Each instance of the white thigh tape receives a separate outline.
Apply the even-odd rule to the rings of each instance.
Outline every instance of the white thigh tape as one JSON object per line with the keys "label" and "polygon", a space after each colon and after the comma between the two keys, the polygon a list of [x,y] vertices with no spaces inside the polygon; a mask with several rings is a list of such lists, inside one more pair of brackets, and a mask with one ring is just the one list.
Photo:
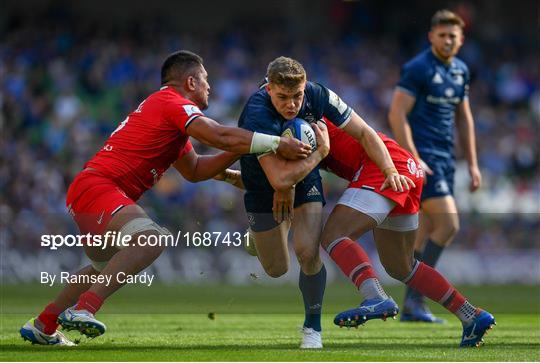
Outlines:
{"label": "white thigh tape", "polygon": [[390,230],[400,232],[412,231],[418,229],[419,221],[418,213],[411,215],[407,215],[391,216],[386,218],[377,228]]}
{"label": "white thigh tape", "polygon": [[133,236],[139,233],[146,231],[155,231],[162,235],[170,235],[171,233],[165,228],[160,226],[149,218],[145,218],[141,217],[142,218],[136,218],[132,220],[127,223],[121,228],[119,232],[123,235],[129,235]]}

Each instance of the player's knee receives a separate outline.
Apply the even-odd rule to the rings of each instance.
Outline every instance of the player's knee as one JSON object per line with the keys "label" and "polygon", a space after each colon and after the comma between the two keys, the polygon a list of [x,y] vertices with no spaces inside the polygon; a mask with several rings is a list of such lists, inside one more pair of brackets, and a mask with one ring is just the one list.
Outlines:
{"label": "player's knee", "polygon": [[306,249],[301,251],[300,251],[296,254],[298,262],[301,267],[303,271],[310,271],[314,269],[315,267],[319,265],[319,261],[320,261],[318,250]]}
{"label": "player's knee", "polygon": [[388,274],[388,275],[397,280],[402,281],[409,275],[412,269],[412,265],[405,263],[389,263],[385,264],[383,263],[385,270]]}
{"label": "player's knee", "polygon": [[277,278],[287,273],[288,269],[288,264],[284,263],[275,263],[264,266],[265,271],[267,275],[273,278]]}
{"label": "player's knee", "polygon": [[437,241],[440,241],[446,245],[450,243],[458,233],[460,228],[459,221],[456,217],[455,219],[450,219],[442,225],[435,229],[433,233]]}

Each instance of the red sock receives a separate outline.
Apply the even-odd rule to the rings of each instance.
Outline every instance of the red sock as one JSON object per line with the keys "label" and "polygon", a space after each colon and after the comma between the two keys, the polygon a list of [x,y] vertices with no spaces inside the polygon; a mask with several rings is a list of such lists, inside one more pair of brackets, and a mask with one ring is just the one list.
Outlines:
{"label": "red sock", "polygon": [[417,261],[417,262],[410,277],[404,281],[408,286],[418,291],[418,292],[434,301],[439,303],[451,312],[454,313],[464,304],[466,300],[464,296],[459,293],[448,280],[436,270],[426,264]]}
{"label": "red sock", "polygon": [[52,335],[57,329],[59,324],[57,322],[58,317],[62,311],[61,309],[57,307],[52,301],[49,305],[47,305],[37,318],[43,325],[43,332],[48,335]]}
{"label": "red sock", "polygon": [[329,255],[342,271],[353,283],[358,288],[367,278],[376,278],[376,275],[372,267],[368,256],[361,246],[357,243],[345,237],[344,239],[331,243],[328,249]]}
{"label": "red sock", "polygon": [[86,310],[93,314],[95,314],[100,308],[104,300],[96,294],[92,292],[88,291],[80,295],[79,299],[75,308],[75,310]]}

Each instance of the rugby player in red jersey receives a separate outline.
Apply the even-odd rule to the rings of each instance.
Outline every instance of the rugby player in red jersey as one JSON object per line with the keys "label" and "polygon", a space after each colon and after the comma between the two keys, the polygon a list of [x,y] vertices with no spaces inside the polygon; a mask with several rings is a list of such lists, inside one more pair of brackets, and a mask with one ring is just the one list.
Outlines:
{"label": "rugby player in red jersey", "polygon": [[[412,287],[444,307],[457,316],[463,324],[462,346],[479,346],[486,331],[496,322],[491,314],[475,307],[452,286],[439,272],[425,264],[414,259],[414,243],[418,227],[418,217],[424,174],[417,160],[411,154],[385,135],[378,133],[389,152],[399,174],[407,177],[403,188],[391,186],[382,173],[359,142],[332,123],[327,122],[330,141],[330,153],[324,161],[322,167],[351,182],[329,216],[322,233],[321,243],[332,259],[359,290],[365,299],[359,307],[342,312],[335,317],[334,323],[340,326],[356,327],[371,319],[392,317],[398,314],[398,306],[384,291],[377,278],[367,254],[355,240],[372,229],[382,265],[390,276]],[[291,207],[280,205],[278,209]]]}
{"label": "rugby player in red jersey", "polygon": [[[238,158],[239,154],[275,152],[288,159],[306,158],[311,150],[309,146],[296,140],[247,131],[239,128],[222,126],[202,113],[208,106],[209,86],[202,58],[190,51],[179,51],[170,55],[165,61],[161,70],[161,89],[148,97],[118,126],[95,156],[88,161],[69,187],[66,204],[82,234],[102,235],[109,231],[132,236],[130,246],[110,246],[104,249],[87,243],[84,249],[91,263],[76,273],[77,276],[111,276],[110,282],[82,283],[69,283],[38,317],[27,322],[20,331],[22,337],[34,343],[48,345],[74,345],[64,335],[57,331],[58,323],[67,329],[75,329],[89,337],[95,337],[104,333],[107,326],[93,317],[107,298],[122,286],[117,274],[134,275],[150,265],[163,251],[166,246],[151,246],[134,243],[141,237],[158,236],[170,233],[154,222],[136,202],[143,193],[154,185],[172,164],[188,180],[196,181],[211,178],[221,173]],[[202,143],[227,151],[213,156],[197,156],[188,140],[191,135]]]}

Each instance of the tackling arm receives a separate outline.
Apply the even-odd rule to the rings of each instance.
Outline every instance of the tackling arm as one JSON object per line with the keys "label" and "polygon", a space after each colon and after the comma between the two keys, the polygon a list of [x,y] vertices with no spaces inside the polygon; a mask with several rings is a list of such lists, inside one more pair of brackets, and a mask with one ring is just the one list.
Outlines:
{"label": "tackling arm", "polygon": [[385,180],[381,186],[380,191],[389,187],[396,191],[402,191],[416,186],[410,178],[400,174],[396,168],[389,152],[384,143],[372,128],[358,115],[353,110],[350,122],[342,129],[356,139],[362,145],[368,156],[379,168],[385,177]]}
{"label": "tackling arm", "polygon": [[386,176],[389,171],[395,171],[396,169],[389,152],[384,143],[372,128],[358,115],[353,110],[350,122],[342,129],[353,137],[362,145],[369,157],[379,168]]}
{"label": "tackling arm", "polygon": [[273,152],[278,153],[285,158],[294,160],[306,158],[311,150],[310,146],[295,139],[256,133],[236,127],[230,127],[221,125],[215,121],[207,117],[199,116],[196,121],[190,123],[186,130],[187,134],[195,138],[206,145],[239,154]]}
{"label": "tackling arm", "polygon": [[199,155],[192,149],[191,151],[173,163],[173,165],[185,179],[191,182],[196,182],[206,180],[218,176],[227,170],[226,169],[238,159],[240,155],[229,152],[222,152],[215,155]]}

